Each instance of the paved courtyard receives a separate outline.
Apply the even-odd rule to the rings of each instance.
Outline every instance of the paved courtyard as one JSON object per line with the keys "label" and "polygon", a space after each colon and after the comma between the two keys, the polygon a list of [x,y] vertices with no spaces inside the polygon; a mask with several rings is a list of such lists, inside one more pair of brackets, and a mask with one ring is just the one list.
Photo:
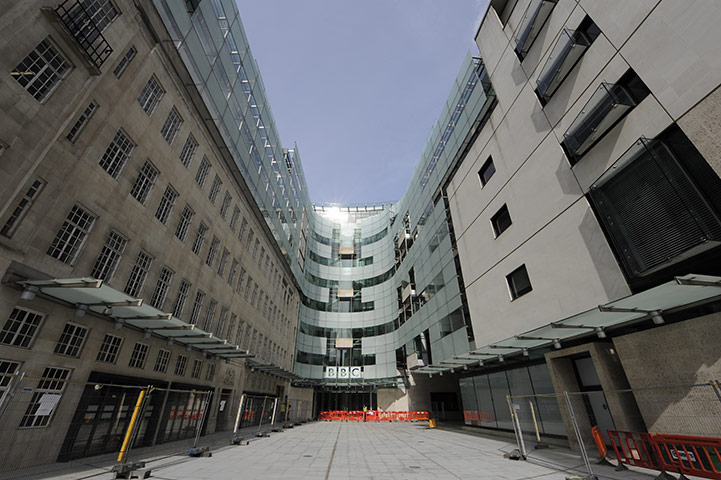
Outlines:
{"label": "paved courtyard", "polygon": [[[215,442],[212,457],[194,458],[187,457],[187,450],[176,444],[176,452],[136,451],[132,456],[134,460],[145,459],[152,470],[152,478],[162,480],[197,479],[280,479],[339,480],[384,479],[432,480],[453,479],[562,480],[584,474],[579,456],[563,448],[534,451],[527,462],[504,459],[503,455],[515,448],[514,440],[443,429],[428,429],[425,423],[386,423],[320,422],[287,429],[264,438],[256,438],[248,431],[249,445],[228,446],[228,436],[203,439],[201,445]],[[83,465],[76,464],[62,471],[51,468],[25,475],[15,471],[13,478],[111,479],[112,458],[89,460]],[[653,477],[632,472],[615,473],[612,468],[593,466],[598,479],[642,480]]]}

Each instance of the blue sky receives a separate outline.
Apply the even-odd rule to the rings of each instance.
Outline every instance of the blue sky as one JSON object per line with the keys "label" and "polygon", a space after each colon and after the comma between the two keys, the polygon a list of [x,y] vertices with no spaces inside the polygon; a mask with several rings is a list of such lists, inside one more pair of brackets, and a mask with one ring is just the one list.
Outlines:
{"label": "blue sky", "polygon": [[466,54],[478,55],[473,37],[489,0],[268,0],[262,1],[236,0],[252,50],[260,69],[277,127],[285,148],[297,141],[312,201],[349,204],[394,201],[400,198],[418,161],[431,127],[439,115]]}

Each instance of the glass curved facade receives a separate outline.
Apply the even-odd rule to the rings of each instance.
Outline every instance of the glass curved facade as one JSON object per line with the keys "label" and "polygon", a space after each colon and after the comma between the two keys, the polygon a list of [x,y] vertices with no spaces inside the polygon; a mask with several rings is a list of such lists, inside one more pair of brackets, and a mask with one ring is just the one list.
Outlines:
{"label": "glass curved facade", "polygon": [[310,200],[297,147],[283,148],[266,98],[260,73],[251,53],[236,6],[233,0],[206,0],[190,3],[153,0],[199,96],[233,161],[293,273],[301,300],[294,373],[316,384],[379,385],[404,384],[408,369],[468,352],[474,339],[463,295],[463,287],[443,185],[463,156],[496,102],[481,59],[468,55],[452,88],[445,107],[429,135],[427,143],[405,193],[398,202],[364,206],[314,205]]}

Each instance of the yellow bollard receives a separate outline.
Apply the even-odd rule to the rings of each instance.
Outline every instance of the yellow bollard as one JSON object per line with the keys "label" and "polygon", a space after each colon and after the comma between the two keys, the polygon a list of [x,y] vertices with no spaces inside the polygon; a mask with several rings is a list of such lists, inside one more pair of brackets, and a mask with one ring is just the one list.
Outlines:
{"label": "yellow bollard", "polygon": [[127,451],[135,424],[145,396],[146,394],[146,390],[142,390],[140,393],[126,433],[125,438],[120,451],[117,461],[119,463],[123,461]]}

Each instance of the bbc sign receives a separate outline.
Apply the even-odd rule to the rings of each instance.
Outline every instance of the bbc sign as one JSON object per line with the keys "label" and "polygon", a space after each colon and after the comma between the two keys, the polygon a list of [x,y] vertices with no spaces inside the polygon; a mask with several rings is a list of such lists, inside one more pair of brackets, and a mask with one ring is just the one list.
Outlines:
{"label": "bbc sign", "polygon": [[341,366],[339,367],[326,367],[324,377],[328,379],[358,379],[363,378],[363,368],[358,366],[352,367]]}

